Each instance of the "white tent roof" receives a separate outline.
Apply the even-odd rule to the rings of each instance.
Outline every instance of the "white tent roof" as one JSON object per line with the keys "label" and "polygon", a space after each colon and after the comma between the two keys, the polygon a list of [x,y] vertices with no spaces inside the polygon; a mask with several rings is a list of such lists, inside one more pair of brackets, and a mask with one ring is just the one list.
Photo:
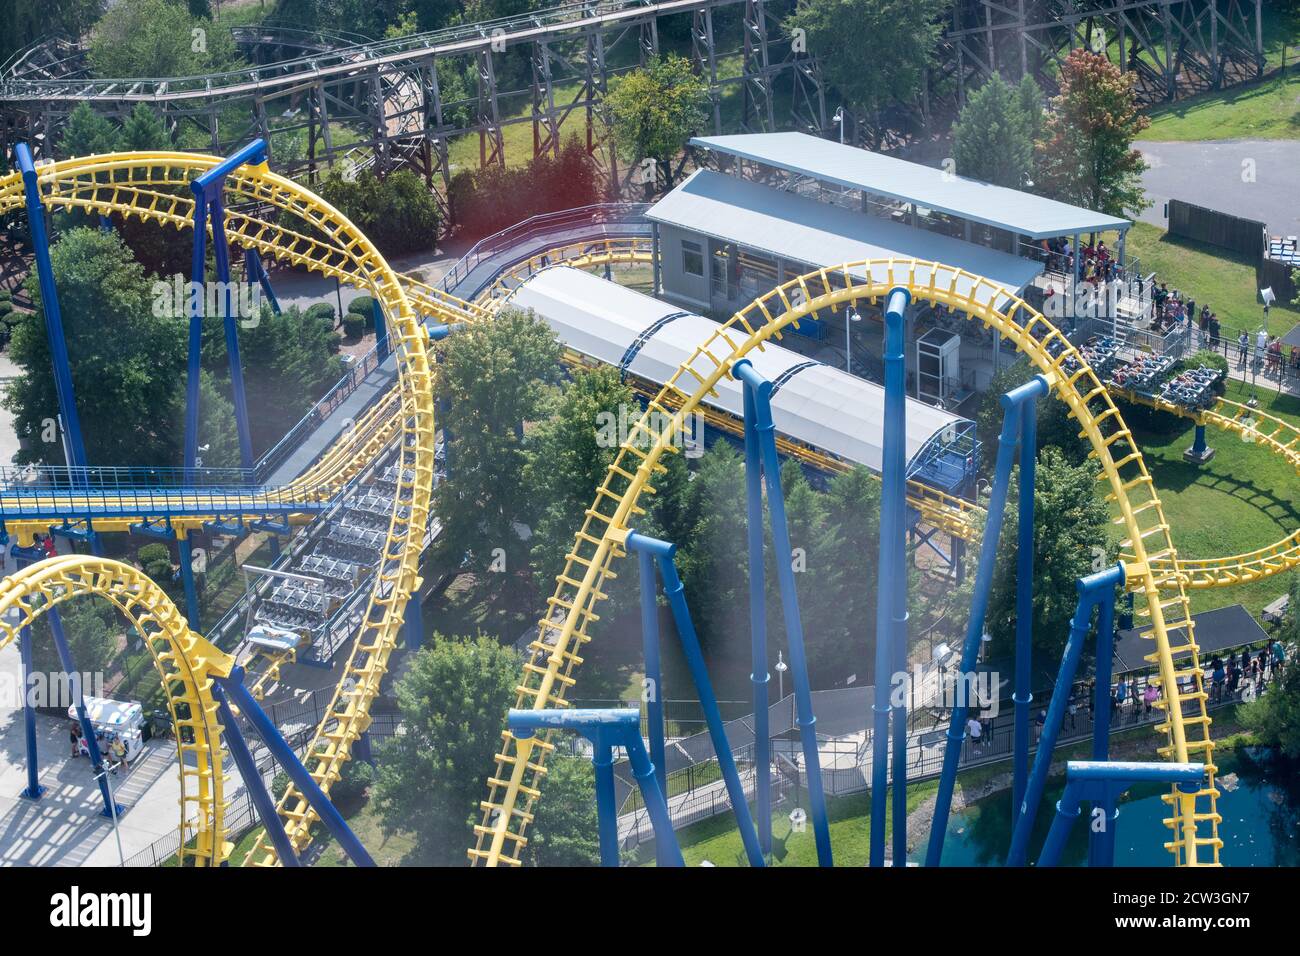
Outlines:
{"label": "white tent roof", "polygon": [[[510,305],[532,310],[552,328],[566,346],[607,364],[619,366],[638,335],[666,317],[674,316],[645,341],[626,369],[634,375],[659,383],[666,381],[720,325],[710,319],[681,311],[654,298],[567,266],[556,266],[533,275],[511,294]],[[778,432],[879,472],[882,460],[884,388],[816,362],[784,381],[772,401],[774,421]],[[932,437],[964,419],[910,398],[907,402],[907,456],[909,463]],[[769,343],[763,351],[753,350],[747,356],[757,370],[772,382],[792,367],[810,362],[804,355]],[[742,384],[728,377],[717,383],[718,398],[705,399],[710,406],[743,417]]]}
{"label": "white tent roof", "polygon": [[812,177],[822,181],[930,208],[955,216],[1038,238],[1129,228],[1130,221],[1014,189],[994,185],[931,167],[797,132],[782,132],[693,138],[691,145]]}
{"label": "white tent roof", "polygon": [[[952,266],[938,277],[938,284],[946,287],[957,269],[988,280],[1013,296],[1043,270],[1043,264],[972,243],[807,198],[708,170],[699,170],[649,210],[645,216],[651,220],[797,262],[820,267],[871,259],[917,259]],[[963,296],[969,294],[971,282],[959,278],[956,290]],[[928,283],[928,274],[922,272],[918,278]]]}

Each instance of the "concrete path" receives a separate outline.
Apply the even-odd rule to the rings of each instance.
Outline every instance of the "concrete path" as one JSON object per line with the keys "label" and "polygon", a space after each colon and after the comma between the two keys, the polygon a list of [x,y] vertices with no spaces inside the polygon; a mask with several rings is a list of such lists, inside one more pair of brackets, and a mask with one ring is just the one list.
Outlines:
{"label": "concrete path", "polygon": [[1166,229],[1168,225],[1164,206],[1171,197],[1223,212],[1265,222],[1271,235],[1300,235],[1300,140],[1229,140],[1215,142],[1137,142],[1150,168],[1143,176],[1143,182],[1153,206],[1143,213],[1140,220]]}

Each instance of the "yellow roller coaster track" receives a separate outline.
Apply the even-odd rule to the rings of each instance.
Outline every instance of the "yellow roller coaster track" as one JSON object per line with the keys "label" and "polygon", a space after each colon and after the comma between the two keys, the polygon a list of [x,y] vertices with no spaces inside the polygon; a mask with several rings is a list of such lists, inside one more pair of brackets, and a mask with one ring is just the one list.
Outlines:
{"label": "yellow roller coaster track", "polygon": [[[41,561],[0,579],[0,650],[14,641],[21,630],[46,614],[51,609],[71,599],[91,595],[110,601],[142,636],[157,669],[174,726],[181,785],[181,857],[200,865],[217,865],[225,860],[232,846],[223,839],[224,781],[217,706],[211,694],[212,676],[227,676],[234,661],[189,628],[185,618],[158,585],[135,567],[111,560],[81,556],[70,556]],[[191,845],[183,838],[187,830],[196,834]]]}
{"label": "yellow roller coaster track", "polygon": [[[368,288],[380,300],[392,325],[391,343],[397,359],[398,388],[379,402],[307,473],[277,492],[294,501],[328,498],[396,438],[399,450],[399,480],[387,537],[362,624],[329,707],[307,751],[305,762],[317,783],[328,793],[369,720],[369,711],[396,643],[407,599],[419,588],[418,561],[427,525],[434,466],[433,376],[426,333],[413,305],[414,298],[432,314],[459,319],[478,310],[411,279],[405,285],[369,241],[343,215],[308,190],[262,166],[241,168],[226,177],[226,198],[294,215],[306,225],[302,232],[234,211],[229,215],[230,242]],[[156,152],[109,154],[42,165],[37,171],[42,198],[47,207],[120,214],[181,227],[188,225],[193,207],[188,182],[222,162],[220,158],[183,153]],[[121,608],[145,607],[176,648],[167,659],[182,657],[190,633],[164,594],[138,572],[97,558],[73,557],[42,562],[4,580],[5,594],[27,582],[45,582],[44,574],[64,573],[69,583],[88,579]],[[195,798],[202,810],[195,819],[197,855],[207,862],[221,862],[224,851],[218,729],[203,733],[205,783]],[[306,847],[316,815],[292,786],[277,805],[295,849]],[[23,185],[18,173],[0,177],[0,216],[23,205]],[[209,689],[199,680],[191,701],[204,721],[212,714]],[[255,865],[273,865],[278,859],[265,839],[247,857]],[[29,540],[32,528],[12,529]],[[181,763],[182,785],[191,772]],[[111,573],[94,573],[111,565]]]}
{"label": "yellow roller coaster track", "polygon": [[[787,281],[738,312],[700,345],[653,399],[616,456],[578,533],[525,664],[515,706],[536,709],[564,707],[586,642],[615,559],[626,555],[620,541],[644,510],[640,496],[653,493],[652,477],[663,470],[662,455],[675,451],[686,420],[739,359],[781,335],[783,329],[814,312],[862,300],[877,301],[894,286],[908,287],[914,300],[943,304],[1009,337],[1048,378],[1055,396],[1066,402],[1092,448],[1127,532],[1122,555],[1130,588],[1141,596],[1151,619],[1143,634],[1152,641],[1164,718],[1156,728],[1166,738],[1160,753],[1176,761],[1205,760],[1207,784],[1195,794],[1169,793],[1164,798],[1171,807],[1169,848],[1177,865],[1218,864],[1220,847],[1210,721],[1187,599],[1177,577],[1165,581],[1164,595],[1150,561],[1176,558],[1161,505],[1141,455],[1107,391],[1065,336],[1017,297],[1002,310],[992,305],[1002,294],[991,282],[946,266],[912,260],[875,260],[819,270]],[[469,857],[474,863],[519,865],[552,746],[548,738],[517,739],[505,730]]]}

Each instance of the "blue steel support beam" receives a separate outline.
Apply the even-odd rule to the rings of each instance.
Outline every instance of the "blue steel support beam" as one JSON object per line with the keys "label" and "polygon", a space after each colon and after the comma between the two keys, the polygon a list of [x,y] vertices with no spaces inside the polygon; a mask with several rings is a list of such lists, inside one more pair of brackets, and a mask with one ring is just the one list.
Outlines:
{"label": "blue steel support beam", "polygon": [[667,793],[662,678],[657,600],[657,585],[653,554],[646,549],[638,553],[642,637],[647,719],[647,727],[651,759],[654,764],[658,783],[662,792]]}
{"label": "blue steel support beam", "polygon": [[300,867],[300,861],[283,827],[283,822],[276,810],[275,802],[267,791],[259,771],[220,682],[214,682],[212,686],[213,696],[218,705],[219,715],[223,730],[223,738],[239,771],[243,782],[283,866],[288,867]]}
{"label": "blue steel support beam", "polygon": [[[1099,605],[1095,665],[1094,731],[1091,760],[1101,762],[1109,761],[1110,708],[1109,693],[1113,667],[1115,634],[1113,602],[1103,600]],[[1089,852],[1089,866],[1109,866],[1113,860],[1115,844],[1115,825],[1119,816],[1115,800],[1101,804],[1107,823],[1104,829],[1090,829]]]}
{"label": "blue steel support beam", "polygon": [[291,779],[301,795],[315,811],[325,826],[357,866],[375,866],[373,860],[343,818],[281,735],[273,722],[265,713],[243,683],[244,668],[235,666],[228,677],[215,677],[215,683],[221,686],[230,701],[249,721]]}
{"label": "blue steel support beam", "polygon": [[715,695],[684,594],[684,587],[673,563],[676,545],[629,530],[625,543],[627,550],[651,553],[658,562],[665,595],[670,606],[685,658],[696,689],[750,865],[760,867],[765,864],[746,796],[741,783],[730,744],[727,738]]}
{"label": "blue steel support beam", "polygon": [[743,383],[753,402],[756,433],[761,454],[769,508],[774,554],[796,700],[796,724],[799,728],[819,865],[825,867],[833,866],[832,851],[817,741],[801,619],[791,563],[791,550],[770,401],[771,385],[745,358],[732,365],[732,375]]}
{"label": "blue steel support beam", "polygon": [[218,187],[216,194],[211,200],[210,214],[217,279],[222,285],[219,310],[223,324],[231,379],[231,388],[241,456],[241,467],[251,469],[255,463],[251,441],[251,431],[247,406],[238,335],[239,318],[235,313],[231,299],[229,250],[225,233],[224,204]]}
{"label": "blue steel support beam", "polygon": [[194,229],[191,266],[192,293],[189,305],[184,463],[185,468],[193,469],[197,468],[198,442],[198,424],[200,400],[200,368],[203,320],[205,308],[205,298],[203,292],[206,270],[207,205],[197,194],[194,209]]}
{"label": "blue steel support beam", "polygon": [[378,298],[372,298],[372,312],[376,335],[376,347],[378,361],[383,362],[389,355],[389,343],[387,326],[382,306]]}
{"label": "blue steel support beam", "polygon": [[763,528],[762,476],[755,403],[750,388],[744,388],[744,448],[747,506],[747,528],[749,588],[749,615],[751,631],[751,679],[753,700],[756,807],[759,841],[764,855],[772,853],[771,799],[770,784],[769,673],[767,667],[766,585]]}
{"label": "blue steel support beam", "polygon": [[[1132,785],[1145,782],[1169,783],[1191,793],[1203,783],[1205,764],[1071,761],[1067,765],[1067,782],[1064,793],[1056,806],[1057,812],[1038,860],[1038,867],[1053,867],[1058,865],[1074,821],[1079,817],[1082,803],[1086,799],[1096,804],[1113,804]],[[1113,825],[1109,822],[1106,829],[1113,830]]]}
{"label": "blue steel support beam", "polygon": [[274,315],[281,315],[282,311],[268,274],[257,250],[252,247],[245,249],[245,267],[247,280],[257,281],[264,295],[268,300]]}
{"label": "blue steel support beam", "polygon": [[61,625],[61,619],[56,608],[50,607],[46,613],[62,668],[76,697],[75,704],[83,735],[86,740],[93,771],[96,776],[104,806],[101,815],[111,819],[119,818],[125,811],[123,807],[115,803],[105,776],[102,755],[99,749],[93,726],[86,709],[80,676],[77,671]]}
{"label": "blue steel support beam", "polygon": [[[906,674],[908,612],[906,540],[908,521],[906,498],[906,376],[904,351],[905,313],[912,298],[906,289],[895,288],[886,299],[884,356],[885,388],[881,519],[877,641],[887,644],[891,657],[885,687],[893,688],[895,673]],[[892,866],[906,866],[907,792],[907,696],[900,693],[894,698],[892,712],[893,757],[892,774],[893,834]],[[885,513],[889,514],[889,528],[886,534]],[[881,689],[883,683],[877,674],[876,687]],[[882,858],[873,865],[883,865]]]}
{"label": "blue steel support beam", "polygon": [[1036,753],[1032,772],[1029,778],[1024,799],[1015,818],[1010,848],[1005,864],[1009,866],[1024,866],[1027,858],[1028,843],[1046,782],[1053,753],[1068,703],[1075,674],[1082,654],[1094,607],[1105,602],[1113,603],[1115,588],[1122,585],[1125,579],[1124,565],[1119,564],[1078,580],[1079,598]]}
{"label": "blue steel support beam", "polygon": [[30,627],[22,627],[20,634],[20,652],[23,680],[25,745],[26,755],[27,787],[21,792],[21,796],[37,801],[46,790],[39,783],[39,762],[36,719],[33,697],[34,692],[33,679],[32,637]]}
{"label": "blue steel support beam", "polygon": [[593,744],[593,760],[597,773],[597,798],[602,866],[618,866],[619,860],[616,811],[613,784],[613,747],[620,746],[624,748],[651,820],[656,840],[656,852],[660,865],[682,867],[684,863],[669,814],[664,793],[659,786],[654,768],[639,733],[640,714],[635,708],[619,709],[525,710],[511,709],[508,714],[508,727],[517,739],[528,739],[538,731],[563,730],[577,732]]}
{"label": "blue steel support beam", "polygon": [[45,211],[39,190],[38,177],[30,150],[26,143],[17,143],[14,149],[16,162],[24,180],[26,207],[41,296],[41,302],[50,348],[57,399],[70,457],[69,465],[83,469],[87,463],[83,438],[70,368],[70,361],[55,281],[53,276],[48,235],[46,230]]}
{"label": "blue steel support beam", "polygon": [[1036,476],[1037,399],[1048,394],[1050,385],[1040,374],[1011,394],[1023,395],[1019,458],[1019,492],[1016,598],[1016,615],[1013,748],[1013,818],[1023,799],[1028,773],[1029,729],[1029,710],[1032,699],[1031,671],[1032,663],[1033,587],[1035,552],[1034,523],[1034,503]]}
{"label": "blue steel support beam", "polygon": [[973,673],[978,657],[990,596],[993,575],[1008,495],[1011,470],[1020,429],[1021,403],[1012,401],[1010,392],[1002,397],[1004,417],[997,455],[995,473],[977,568],[971,607],[958,676],[957,699],[952,712],[925,864],[933,868],[940,864],[961,749],[966,735],[965,726],[969,707],[966,698],[972,683],[966,678]]}

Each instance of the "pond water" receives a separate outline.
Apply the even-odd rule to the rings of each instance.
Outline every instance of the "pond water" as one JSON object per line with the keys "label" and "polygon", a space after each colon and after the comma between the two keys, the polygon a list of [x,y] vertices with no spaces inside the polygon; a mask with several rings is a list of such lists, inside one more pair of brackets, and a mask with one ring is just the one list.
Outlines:
{"label": "pond water", "polygon": [[[1247,747],[1220,762],[1220,794],[1216,806],[1223,819],[1218,831],[1225,844],[1220,857],[1224,866],[1300,866],[1300,770],[1278,764],[1267,751]],[[1002,866],[1011,840],[1011,792],[1002,791],[978,801],[950,821],[941,864],[948,866]],[[1162,823],[1168,808],[1159,797],[1168,787],[1133,787],[1119,805],[1115,862],[1117,866],[1168,866],[1172,856],[1162,847],[1171,832]],[[1029,858],[1035,860],[1055,814],[1055,804],[1064,786],[1064,777],[1050,781],[1036,820]],[[1087,852],[1087,806],[1073,828],[1061,862],[1066,865],[1084,865]]]}

